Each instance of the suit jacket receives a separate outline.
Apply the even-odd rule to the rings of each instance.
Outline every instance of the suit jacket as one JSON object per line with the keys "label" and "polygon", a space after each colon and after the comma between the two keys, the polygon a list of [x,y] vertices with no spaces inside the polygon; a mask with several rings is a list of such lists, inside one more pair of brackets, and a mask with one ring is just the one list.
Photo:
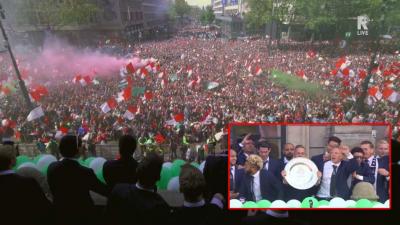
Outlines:
{"label": "suit jacket", "polygon": [[[373,172],[369,167],[369,165],[363,162],[362,162],[360,166],[356,171],[356,174],[363,176],[363,182],[368,182],[372,184],[376,183],[375,182],[375,177]],[[360,180],[356,179],[353,178],[351,188],[351,193],[354,187],[357,183],[361,182]]]}
{"label": "suit jacket", "polygon": [[[336,185],[337,197],[340,197],[346,200],[350,197],[350,189],[348,186],[347,181],[350,175],[359,168],[359,166],[355,158],[352,159],[348,161],[342,161],[337,170],[336,179]],[[321,166],[323,167],[318,167],[319,171],[323,174],[324,165],[325,163]]]}
{"label": "suit jacket", "polygon": [[243,166],[245,163],[247,159],[247,158],[243,150],[239,151],[237,158],[237,165],[239,165]]}
{"label": "suit jacket", "polygon": [[173,224],[184,225],[188,224],[192,225],[221,224],[223,221],[223,211],[217,206],[213,204],[205,204],[204,206],[198,207],[187,207],[183,206],[175,210],[172,217]]}
{"label": "suit jacket", "polygon": [[279,180],[281,180],[282,179],[281,172],[283,169],[283,164],[280,160],[272,159],[270,156],[269,158],[268,167],[268,171],[269,171]]}
{"label": "suit jacket", "polygon": [[2,224],[43,224],[48,223],[51,205],[38,184],[33,178],[25,177],[15,174],[9,174],[5,175],[0,175],[0,201],[1,205],[0,210],[0,219]]}
{"label": "suit jacket", "polygon": [[[283,188],[282,184],[271,172],[264,170],[260,170],[260,186],[262,199],[268,200],[272,202],[272,201],[283,198]],[[246,201],[255,201],[251,193],[251,177],[252,176],[247,173],[245,173],[242,178],[241,183],[239,190],[239,198],[245,198]]]}
{"label": "suit jacket", "polygon": [[170,208],[164,199],[158,194],[154,192],[138,189],[135,184],[117,184],[114,188],[108,200],[106,208],[106,216],[110,224],[169,224]]}
{"label": "suit jacket", "polygon": [[[377,176],[376,185],[376,190],[377,194],[379,197],[379,201],[383,203],[388,199],[389,199],[389,181],[385,178],[387,177],[380,175],[378,172]],[[382,168],[385,169],[390,172],[389,167],[389,157],[387,156],[385,156],[381,158],[378,158],[378,168]]]}
{"label": "suit jacket", "polygon": [[49,186],[53,196],[53,202],[56,212],[56,219],[62,223],[82,223],[89,222],[95,210],[93,201],[89,191],[93,191],[107,197],[109,190],[106,185],[105,185],[98,180],[92,169],[80,165],[77,161],[70,159],[63,159],[63,160],[50,164],[47,175]]}
{"label": "suit jacket", "polygon": [[318,155],[316,155],[311,158],[311,162],[312,161],[316,164],[317,168],[319,168],[323,167],[323,166],[325,162],[323,159],[323,157],[324,153]]}
{"label": "suit jacket", "polygon": [[230,191],[232,191],[237,192],[240,186],[242,178],[245,173],[245,171],[242,167],[242,169],[239,169],[236,167],[235,166],[234,181],[231,176],[230,179]]}
{"label": "suit jacket", "polygon": [[106,162],[103,166],[103,172],[104,178],[107,184],[110,187],[111,191],[113,187],[118,183],[126,183],[135,184],[136,182],[136,169],[138,165],[137,161],[131,157],[131,158],[127,159],[111,160]]}

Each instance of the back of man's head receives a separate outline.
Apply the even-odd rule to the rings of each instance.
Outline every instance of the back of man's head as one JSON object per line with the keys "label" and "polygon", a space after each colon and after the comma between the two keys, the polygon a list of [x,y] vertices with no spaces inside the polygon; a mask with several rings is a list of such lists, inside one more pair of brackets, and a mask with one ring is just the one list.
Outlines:
{"label": "back of man's head", "polygon": [[136,171],[138,180],[140,184],[141,185],[147,188],[153,188],[155,184],[160,178],[161,168],[162,170],[163,159],[158,155],[155,153],[151,152],[146,155],[146,156],[143,160],[138,166]]}
{"label": "back of man's head", "polygon": [[60,141],[59,148],[60,152],[63,157],[67,157],[69,158],[76,157],[79,153],[79,148],[81,147],[82,143],[81,139],[76,136],[72,135],[67,135],[63,137],[62,137]]}
{"label": "back of man's head", "polygon": [[122,136],[121,136],[119,140],[119,152],[121,156],[121,158],[128,158],[132,156],[136,149],[137,143],[136,137],[135,137],[132,135],[127,134]]}
{"label": "back of man's head", "polygon": [[8,145],[0,145],[0,171],[4,171],[10,169],[13,165],[15,163],[16,157],[16,152],[14,148],[12,146]]}
{"label": "back of man's head", "polygon": [[189,164],[183,165],[179,178],[180,190],[183,194],[186,201],[191,202],[196,202],[202,199],[204,193],[206,189],[206,184],[205,179],[203,175],[200,170]]}

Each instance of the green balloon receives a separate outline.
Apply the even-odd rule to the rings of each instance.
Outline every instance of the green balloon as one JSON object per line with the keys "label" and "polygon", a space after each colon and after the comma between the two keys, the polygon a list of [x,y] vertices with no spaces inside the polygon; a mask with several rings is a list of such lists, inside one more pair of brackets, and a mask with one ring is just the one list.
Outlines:
{"label": "green balloon", "polygon": [[261,200],[257,202],[258,209],[259,208],[269,208],[271,204],[271,202],[267,200]]}
{"label": "green balloon", "polygon": [[329,201],[325,200],[321,200],[320,202],[319,200],[319,206],[324,206],[325,204],[325,206],[329,205]]}
{"label": "green balloon", "polygon": [[103,183],[106,184],[103,174],[103,170],[100,170],[96,172],[96,175],[99,180]]}
{"label": "green balloon", "polygon": [[40,170],[44,176],[47,176],[47,173],[49,165],[48,165],[44,167]]}
{"label": "green balloon", "polygon": [[199,164],[195,162],[193,162],[189,164],[191,164],[191,165],[197,168],[199,168]]}
{"label": "green balloon", "polygon": [[172,170],[169,168],[164,168],[166,167],[162,168],[160,176],[160,180],[156,183],[157,187],[161,190],[166,190],[170,179],[172,178]]}
{"label": "green balloon", "polygon": [[257,203],[256,203],[252,201],[247,201],[249,202],[245,202],[242,207],[243,208],[258,208],[258,207]]}
{"label": "green balloon", "polygon": [[80,165],[85,166],[86,166],[85,161],[81,158],[79,158],[78,161]]}
{"label": "green balloon", "polygon": [[13,170],[15,170],[22,164],[28,162],[32,162],[32,160],[28,157],[24,155],[23,155],[16,157],[16,164],[13,168]]}
{"label": "green balloon", "polygon": [[92,161],[96,158],[94,157],[88,157],[84,162],[85,166],[88,167],[89,167],[89,166],[91,162]]}
{"label": "green balloon", "polygon": [[312,205],[313,208],[317,208],[319,207],[319,203],[317,199],[313,197],[308,197],[304,199],[301,204],[301,208],[311,208],[310,204],[310,200],[311,200],[313,204]]}
{"label": "green balloon", "polygon": [[179,176],[180,174],[182,164],[183,166],[186,162],[184,160],[178,159],[174,161],[172,166],[171,169],[172,173],[172,177]]}
{"label": "green balloon", "polygon": [[370,208],[374,205],[367,199],[361,199],[359,200],[358,200],[356,204],[356,208]]}

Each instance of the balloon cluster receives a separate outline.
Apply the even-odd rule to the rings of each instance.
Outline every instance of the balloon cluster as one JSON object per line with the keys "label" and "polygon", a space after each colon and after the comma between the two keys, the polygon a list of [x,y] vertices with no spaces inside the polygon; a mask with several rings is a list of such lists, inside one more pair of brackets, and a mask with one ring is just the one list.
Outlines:
{"label": "balloon cluster", "polygon": [[261,200],[257,202],[250,201],[244,202],[239,201],[241,200],[235,199],[230,199],[230,208],[389,208],[389,199],[384,204],[377,202],[371,201],[367,199],[361,199],[357,201],[351,200],[346,200],[337,197],[330,200],[331,201],[323,200],[318,201],[315,197],[306,197],[301,203],[299,200],[293,199],[285,203],[283,200],[276,200],[272,202],[265,200]]}
{"label": "balloon cluster", "polygon": [[[179,175],[181,170],[181,166],[187,163],[186,162],[186,161],[179,159],[178,159],[172,162],[165,162],[162,167],[160,178],[160,179],[156,184],[159,190],[179,191]],[[197,168],[201,171],[203,172],[205,161],[200,164],[200,165],[195,162],[193,162],[190,164]]]}

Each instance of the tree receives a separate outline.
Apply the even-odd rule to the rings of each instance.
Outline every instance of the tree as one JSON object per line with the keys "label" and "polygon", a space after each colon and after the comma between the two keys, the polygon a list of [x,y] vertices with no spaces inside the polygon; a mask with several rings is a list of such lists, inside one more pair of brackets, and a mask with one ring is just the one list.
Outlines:
{"label": "tree", "polygon": [[200,20],[203,25],[211,24],[215,19],[215,16],[213,10],[211,6],[207,6],[206,8],[202,10]]}
{"label": "tree", "polygon": [[51,29],[57,29],[64,26],[71,25],[76,25],[87,24],[93,21],[94,18],[99,11],[99,8],[89,0],[66,0],[62,1],[48,0],[20,0],[16,2],[18,9],[17,22],[21,25],[31,25],[42,26],[47,27]]}
{"label": "tree", "polygon": [[190,12],[191,8],[185,0],[175,0],[175,3],[174,8],[177,15],[181,18],[183,18],[184,15],[188,15]]}

